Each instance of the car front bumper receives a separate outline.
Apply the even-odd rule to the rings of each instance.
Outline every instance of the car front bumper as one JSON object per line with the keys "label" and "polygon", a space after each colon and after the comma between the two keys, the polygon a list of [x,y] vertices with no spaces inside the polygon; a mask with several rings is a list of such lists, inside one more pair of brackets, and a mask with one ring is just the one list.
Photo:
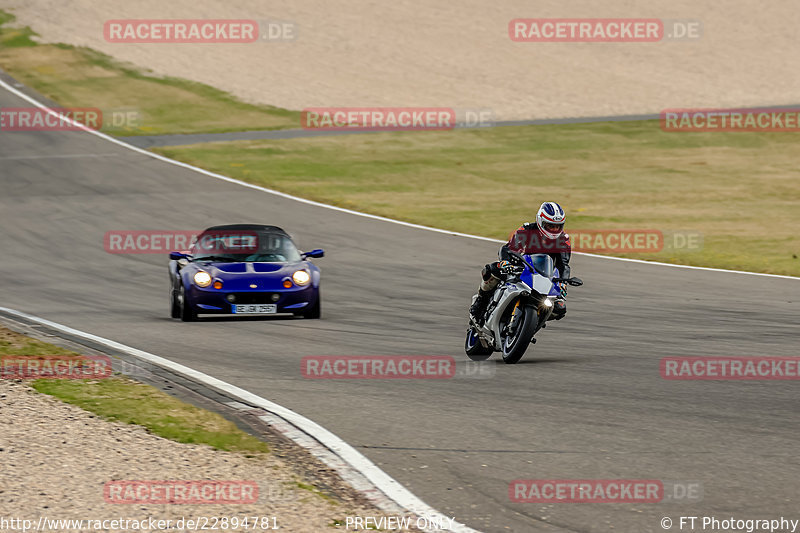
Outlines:
{"label": "car front bumper", "polygon": [[187,293],[188,304],[192,306],[198,314],[233,314],[233,306],[237,304],[272,304],[277,305],[277,313],[297,313],[314,306],[318,297],[318,288],[311,286],[299,288],[295,287],[288,289],[268,291],[231,291],[211,289],[203,289],[193,286]]}

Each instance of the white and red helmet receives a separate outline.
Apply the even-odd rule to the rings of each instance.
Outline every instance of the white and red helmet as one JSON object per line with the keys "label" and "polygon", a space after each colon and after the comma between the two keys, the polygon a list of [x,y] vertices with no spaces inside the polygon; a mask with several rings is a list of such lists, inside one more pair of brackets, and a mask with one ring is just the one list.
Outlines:
{"label": "white and red helmet", "polygon": [[562,207],[558,204],[554,202],[544,202],[540,207],[537,213],[536,220],[538,226],[544,235],[552,239],[558,238],[563,232],[566,219],[566,215]]}

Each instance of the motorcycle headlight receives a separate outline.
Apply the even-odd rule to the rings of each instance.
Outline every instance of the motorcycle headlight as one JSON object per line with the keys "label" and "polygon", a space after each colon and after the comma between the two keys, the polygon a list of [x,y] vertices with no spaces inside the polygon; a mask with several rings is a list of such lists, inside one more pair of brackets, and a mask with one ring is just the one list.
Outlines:
{"label": "motorcycle headlight", "polygon": [[549,308],[553,306],[553,303],[551,299],[549,298],[545,298],[542,303],[543,306],[547,308]]}
{"label": "motorcycle headlight", "polygon": [[206,287],[210,285],[212,280],[211,276],[207,272],[203,271],[199,271],[194,275],[193,280],[196,285],[200,287]]}
{"label": "motorcycle headlight", "polygon": [[309,273],[304,270],[299,270],[294,273],[292,277],[294,283],[298,285],[298,286],[302,286],[307,285],[310,281],[310,277]]}

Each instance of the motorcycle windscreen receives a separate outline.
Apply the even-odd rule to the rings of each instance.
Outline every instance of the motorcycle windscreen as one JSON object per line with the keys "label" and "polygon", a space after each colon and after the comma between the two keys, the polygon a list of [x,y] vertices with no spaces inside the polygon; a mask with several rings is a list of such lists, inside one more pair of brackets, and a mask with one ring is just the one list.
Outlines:
{"label": "motorcycle windscreen", "polygon": [[552,257],[546,254],[536,254],[530,256],[530,261],[534,268],[539,274],[548,278],[553,278],[554,264]]}
{"label": "motorcycle windscreen", "polygon": [[539,294],[545,295],[549,294],[553,286],[551,279],[553,275],[554,265],[552,258],[546,254],[536,254],[530,256],[530,261],[535,270],[538,275],[533,276],[533,284],[532,288]]}

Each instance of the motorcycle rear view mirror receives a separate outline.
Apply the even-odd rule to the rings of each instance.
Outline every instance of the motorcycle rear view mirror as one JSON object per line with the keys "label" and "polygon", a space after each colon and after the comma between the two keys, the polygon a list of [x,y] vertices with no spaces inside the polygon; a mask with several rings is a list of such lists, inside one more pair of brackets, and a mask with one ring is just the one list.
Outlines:
{"label": "motorcycle rear view mirror", "polygon": [[554,278],[553,281],[556,282],[563,282],[568,284],[572,286],[579,286],[583,285],[583,281],[579,278],[575,277],[571,278]]}

